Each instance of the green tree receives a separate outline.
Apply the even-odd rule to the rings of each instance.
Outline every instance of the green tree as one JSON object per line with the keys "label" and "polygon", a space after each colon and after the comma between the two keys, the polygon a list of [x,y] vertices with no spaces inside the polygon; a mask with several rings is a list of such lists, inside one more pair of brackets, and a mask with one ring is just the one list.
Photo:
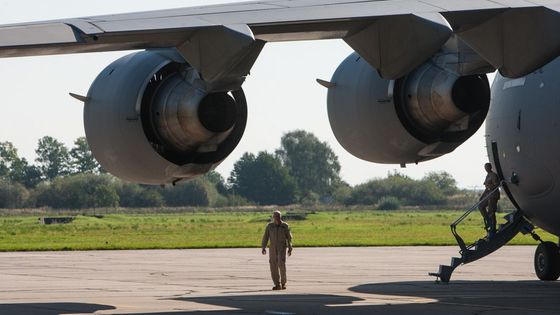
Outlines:
{"label": "green tree", "polygon": [[221,174],[213,170],[204,175],[204,176],[207,180],[215,186],[219,194],[226,195],[228,194],[228,188],[226,184],[224,179]]}
{"label": "green tree", "polygon": [[33,188],[37,186],[41,182],[42,178],[42,173],[40,169],[34,165],[30,165],[26,159],[22,158],[12,163],[12,166],[10,174],[10,179],[15,182],[19,182],[28,188]]}
{"label": "green tree", "polygon": [[47,206],[57,208],[78,209],[85,208],[116,207],[119,203],[119,197],[117,191],[117,185],[112,177],[108,175],[78,174],[76,175],[55,178],[52,182],[41,185],[36,189],[36,206]]}
{"label": "green tree", "polygon": [[28,188],[34,188],[41,180],[41,172],[36,166],[30,165],[25,158],[20,158],[16,149],[11,142],[0,142],[0,177],[6,178],[13,182],[21,183]]}
{"label": "green tree", "polygon": [[391,196],[387,197],[382,197],[379,201],[377,208],[379,210],[398,210],[401,206],[399,199],[398,199],[394,197]]}
{"label": "green tree", "polygon": [[69,175],[70,171],[70,158],[68,150],[63,143],[50,136],[45,136],[39,140],[36,152],[37,156],[36,160],[38,163],[43,176],[45,179],[52,180],[59,176]]}
{"label": "green tree", "polygon": [[431,172],[427,174],[424,178],[424,180],[430,181],[434,183],[444,194],[448,196],[456,194],[458,191],[457,183],[450,173],[443,171],[439,172]]}
{"label": "green tree", "polygon": [[25,187],[18,183],[12,182],[5,179],[0,179],[0,208],[7,208],[12,209],[17,208],[21,208],[25,206],[28,198],[29,198],[29,193]]}
{"label": "green tree", "polygon": [[19,159],[16,149],[11,142],[5,141],[7,142],[0,142],[0,176],[5,178],[9,177],[13,164],[16,163]]}
{"label": "green tree", "polygon": [[216,201],[219,194],[217,192],[215,186],[208,181],[203,176],[195,179],[179,183],[175,186],[166,188],[163,193],[166,205],[175,207],[186,206],[213,206]]}
{"label": "green tree", "polygon": [[94,157],[91,151],[88,143],[85,137],[80,137],[75,140],[73,148],[69,152],[71,160],[71,168],[74,173],[99,173],[100,165]]}
{"label": "green tree", "polygon": [[119,201],[119,205],[122,207],[159,207],[164,205],[164,201],[163,197],[158,188],[154,187],[149,187],[140,185],[133,183],[122,182],[118,189]]}
{"label": "green tree", "polygon": [[347,183],[343,181],[341,181],[335,185],[332,196],[332,201],[330,202],[333,202],[337,204],[346,204],[352,193],[352,187]]}
{"label": "green tree", "polygon": [[259,204],[272,204],[283,205],[293,203],[295,200],[296,184],[294,179],[290,176],[287,170],[282,164],[280,160],[273,155],[266,152],[261,152],[256,156],[250,153],[246,153],[235,163],[234,168],[228,181],[230,183],[232,192]]}
{"label": "green tree", "polygon": [[384,197],[393,197],[401,201],[405,205],[440,205],[445,203],[446,199],[442,192],[433,182],[425,180],[415,180],[407,176],[397,173],[391,173],[387,178],[381,179],[373,179],[364,184],[354,187],[351,196],[348,200],[348,204],[359,204],[372,205],[376,204]]}
{"label": "green tree", "polygon": [[301,130],[297,130],[288,133],[283,136],[281,140],[281,148],[276,153],[288,170],[290,175],[296,180],[301,199],[305,199],[307,195],[317,194],[324,196],[332,194],[336,185],[340,180],[340,165],[337,156],[326,142],[321,142],[314,134]]}

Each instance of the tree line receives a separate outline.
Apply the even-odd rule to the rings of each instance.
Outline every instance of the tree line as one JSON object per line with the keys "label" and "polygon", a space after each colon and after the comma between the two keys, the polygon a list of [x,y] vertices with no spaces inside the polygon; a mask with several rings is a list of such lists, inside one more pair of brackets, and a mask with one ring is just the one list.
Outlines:
{"label": "tree line", "polygon": [[148,186],[124,182],[105,172],[94,158],[84,137],[76,139],[72,148],[67,148],[63,143],[52,137],[46,136],[39,140],[35,151],[37,156],[33,164],[19,156],[16,148],[9,142],[0,142],[0,208],[50,207],[72,209],[106,207],[161,207],[200,206],[211,207],[257,205],[277,205],[300,204],[304,205],[327,204],[352,205],[371,205],[384,209],[395,209],[403,206],[448,205],[460,191],[451,175],[445,172],[430,173],[420,180],[413,179],[397,172],[389,174],[386,178],[377,178],[353,187],[340,178],[340,166],[338,158],[327,143],[320,141],[314,134],[301,130],[294,130],[283,135],[279,148],[273,152],[244,153],[235,163],[232,171],[227,180],[214,171],[196,179],[180,183],[173,187]]}

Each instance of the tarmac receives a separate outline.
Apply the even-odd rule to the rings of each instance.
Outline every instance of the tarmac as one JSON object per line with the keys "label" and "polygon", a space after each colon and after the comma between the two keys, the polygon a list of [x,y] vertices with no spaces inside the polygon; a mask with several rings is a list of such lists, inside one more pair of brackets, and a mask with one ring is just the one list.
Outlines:
{"label": "tarmac", "polygon": [[508,246],[476,263],[458,267],[449,284],[438,284],[427,273],[436,271],[439,264],[447,264],[452,255],[457,255],[457,247],[373,247],[351,248],[294,248],[293,256],[288,258],[288,289],[283,291],[272,291],[267,257],[261,255],[260,249],[228,249],[56,252],[28,252],[0,253],[0,314],[50,315],[67,314],[153,314],[162,315],[193,314],[466,314],[560,314],[560,282],[540,282],[534,274],[533,265],[534,246]]}

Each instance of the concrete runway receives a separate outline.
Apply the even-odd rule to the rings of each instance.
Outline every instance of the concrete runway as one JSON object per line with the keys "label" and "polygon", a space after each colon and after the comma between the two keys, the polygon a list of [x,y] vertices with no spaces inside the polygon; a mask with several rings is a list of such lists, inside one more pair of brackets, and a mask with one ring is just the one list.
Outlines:
{"label": "concrete runway", "polygon": [[426,273],[436,271],[439,263],[448,263],[450,257],[457,253],[457,247],[318,248],[295,248],[293,256],[288,259],[288,289],[284,291],[271,291],[267,257],[262,256],[259,249],[164,250],[140,251],[46,252],[22,253],[0,253],[0,314],[29,314],[46,315],[71,314],[303,314],[560,314],[560,282],[539,282],[533,272],[534,246],[523,247],[507,247],[478,262],[457,268],[450,284],[437,284]]}

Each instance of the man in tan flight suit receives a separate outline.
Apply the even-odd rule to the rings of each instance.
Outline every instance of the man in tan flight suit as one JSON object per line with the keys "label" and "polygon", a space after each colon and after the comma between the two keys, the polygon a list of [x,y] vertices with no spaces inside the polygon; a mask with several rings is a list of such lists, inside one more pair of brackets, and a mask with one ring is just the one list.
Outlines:
{"label": "man in tan flight suit", "polygon": [[266,246],[270,239],[269,250],[269,260],[272,279],[275,285],[272,290],[282,290],[286,289],[287,276],[286,275],[286,249],[288,256],[291,256],[292,250],[292,236],[288,224],[282,221],[280,211],[274,211],[273,216],[273,222],[269,223],[266,228],[262,240],[262,254],[266,256]]}
{"label": "man in tan flight suit", "polygon": [[480,198],[481,201],[488,196],[488,198],[481,202],[479,206],[479,210],[484,220],[486,230],[488,231],[488,237],[490,238],[494,236],[496,232],[496,218],[497,204],[500,197],[500,193],[498,188],[500,184],[500,181],[498,175],[492,171],[492,166],[489,162],[484,165],[486,172],[487,170],[487,175],[484,182],[485,190]]}

